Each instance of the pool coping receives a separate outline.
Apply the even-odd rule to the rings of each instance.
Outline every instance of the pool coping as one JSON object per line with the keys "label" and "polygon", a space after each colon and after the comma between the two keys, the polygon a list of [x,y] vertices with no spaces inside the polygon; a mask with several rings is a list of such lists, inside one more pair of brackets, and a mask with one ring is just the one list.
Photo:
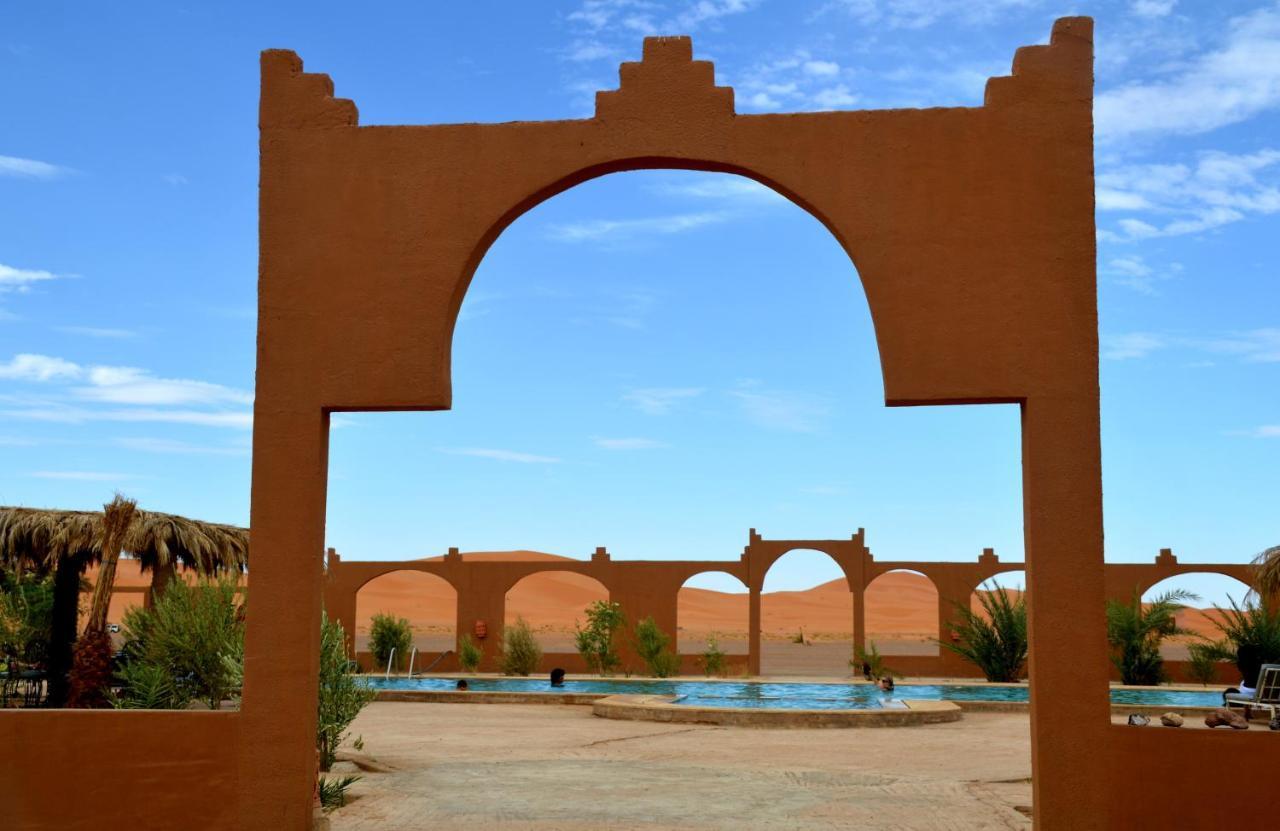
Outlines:
{"label": "pool coping", "polygon": [[604,697],[592,703],[593,715],[601,718],[683,724],[695,724],[763,728],[855,728],[900,727],[953,722],[962,719],[962,709],[949,701],[903,700],[904,708],[828,709],[757,708],[712,707],[675,704],[673,696],[618,694]]}

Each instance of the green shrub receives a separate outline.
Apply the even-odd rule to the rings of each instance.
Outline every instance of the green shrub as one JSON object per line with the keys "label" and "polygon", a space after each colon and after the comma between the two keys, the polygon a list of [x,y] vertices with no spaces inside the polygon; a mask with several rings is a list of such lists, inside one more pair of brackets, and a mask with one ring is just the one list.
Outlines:
{"label": "green shrub", "polygon": [[394,649],[395,657],[391,668],[398,671],[405,667],[412,645],[412,631],[409,621],[404,618],[398,618],[386,613],[377,613],[372,617],[369,642],[369,647],[378,668],[386,667],[390,660]]}
{"label": "green shrub", "polygon": [[481,647],[473,641],[469,634],[463,634],[459,641],[458,648],[459,663],[465,672],[474,673],[479,666],[483,658],[483,652]]}
{"label": "green shrub", "polygon": [[338,621],[331,621],[322,612],[319,677],[318,712],[316,742],[321,770],[328,771],[335,759],[337,749],[348,734],[346,730],[359,713],[375,696],[375,690],[348,672],[349,657],[343,625]]}
{"label": "green shrub", "polygon": [[620,659],[616,651],[614,642],[616,633],[626,624],[620,603],[612,601],[595,601],[584,610],[587,620],[586,628],[578,628],[575,622],[575,638],[577,650],[586,662],[589,671],[602,675],[609,675],[620,666]]}
{"label": "green shrub", "polygon": [[637,622],[634,632],[634,648],[652,675],[659,678],[666,678],[678,674],[680,665],[680,656],[673,650],[668,649],[671,638],[659,628],[651,616]]}
{"label": "green shrub", "polygon": [[[113,703],[121,707],[130,707],[137,702],[155,702],[160,691],[169,690],[169,696],[162,709],[182,708],[192,700],[201,700],[211,709],[218,709],[222,700],[237,692],[244,649],[244,627],[241,607],[237,603],[237,576],[230,575],[220,579],[203,579],[194,585],[175,578],[149,609],[137,606],[125,613],[122,627],[126,641],[126,665],[116,678],[124,687]],[[131,690],[132,682],[142,683],[145,690]],[[167,683],[159,681],[158,673],[167,674]]]}
{"label": "green shrub", "polygon": [[1158,685],[1166,680],[1160,648],[1164,638],[1191,633],[1177,625],[1176,613],[1185,608],[1185,601],[1195,600],[1198,596],[1183,590],[1167,592],[1147,604],[1142,601],[1141,593],[1135,590],[1130,602],[1108,601],[1106,609],[1108,641],[1113,650],[1112,661],[1121,674],[1122,683],[1126,685]]}
{"label": "green shrub", "polygon": [[999,586],[987,588],[983,585],[977,596],[985,614],[975,613],[969,606],[956,603],[956,617],[950,627],[957,637],[955,642],[937,640],[939,646],[952,651],[979,667],[989,682],[1014,682],[1019,680],[1028,652],[1026,599],[1020,591],[1014,594]]}
{"label": "green shrub", "polygon": [[513,624],[504,627],[503,634],[502,670],[504,674],[526,676],[537,670],[541,660],[542,652],[527,622],[521,617]]}
{"label": "green shrub", "polygon": [[1220,652],[1213,644],[1195,643],[1188,646],[1189,657],[1187,671],[1192,680],[1207,686],[1215,681],[1217,676],[1217,668],[1222,659]]}
{"label": "green shrub", "polygon": [[165,667],[139,660],[133,660],[126,663],[116,674],[116,680],[121,686],[120,691],[110,698],[112,706],[122,709],[185,709],[191,699],[185,690],[178,685],[171,672]]}
{"label": "green shrub", "polygon": [[15,670],[22,666],[44,666],[52,633],[54,588],[51,574],[41,577],[29,571],[21,572],[11,569],[0,569],[0,663]]}
{"label": "green shrub", "polygon": [[884,658],[878,651],[877,645],[873,639],[869,644],[869,649],[864,650],[854,645],[854,658],[849,662],[855,674],[862,674],[864,664],[868,665],[870,674],[873,679],[879,679],[887,676],[897,678],[901,676],[885,664]]}
{"label": "green shrub", "polygon": [[346,791],[351,785],[360,780],[361,776],[351,775],[339,777],[330,777],[320,776],[318,786],[319,796],[322,807],[326,812],[346,805]]}
{"label": "green shrub", "polygon": [[1236,664],[1242,675],[1256,671],[1262,663],[1280,663],[1280,606],[1270,609],[1253,597],[1242,606],[1233,598],[1229,598],[1230,609],[1218,609],[1213,622],[1223,636],[1221,640],[1206,647],[1220,660],[1226,660]]}
{"label": "green shrub", "polygon": [[725,674],[726,654],[718,647],[718,637],[713,634],[708,637],[706,648],[698,658],[698,664],[707,676],[719,676]]}

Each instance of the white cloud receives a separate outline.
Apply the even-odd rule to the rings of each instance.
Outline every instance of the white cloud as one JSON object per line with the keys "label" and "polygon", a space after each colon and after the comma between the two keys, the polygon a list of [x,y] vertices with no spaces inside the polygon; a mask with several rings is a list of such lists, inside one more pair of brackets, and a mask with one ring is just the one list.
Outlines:
{"label": "white cloud", "polygon": [[850,107],[856,103],[858,99],[843,83],[833,87],[827,88],[814,92],[811,97],[812,102],[821,110],[831,110]]}
{"label": "white cloud", "polygon": [[118,339],[128,339],[136,337],[137,333],[129,330],[116,328],[107,328],[76,326],[56,326],[54,330],[63,333],[97,338]]}
{"label": "white cloud", "polygon": [[0,176],[40,179],[53,179],[70,172],[68,168],[36,160],[0,155]]}
{"label": "white cloud", "polygon": [[248,446],[215,446],[199,445],[177,440],[158,437],[123,437],[115,440],[114,444],[127,449],[149,453],[191,455],[218,455],[247,456],[251,450]]}
{"label": "white cloud", "polygon": [[786,198],[771,188],[747,177],[730,174],[691,174],[682,175],[660,183],[652,188],[653,192],[666,196],[687,197],[703,199],[750,202],[787,202]]}
{"label": "white cloud", "polygon": [[32,284],[45,281],[59,279],[60,275],[42,270],[21,269],[0,263],[0,293],[13,292],[23,292],[28,291]]}
{"label": "white cloud", "polygon": [[1103,169],[1096,178],[1099,210],[1144,212],[1148,219],[1126,217],[1116,222],[1117,231],[1103,229],[1101,237],[1115,241],[1131,241],[1204,232],[1255,215],[1268,215],[1280,212],[1280,150],[1266,148],[1251,153],[1233,154],[1216,151],[1202,151],[1193,163],[1166,163],[1121,165]]}
{"label": "white cloud", "polygon": [[168,410],[143,408],[133,409],[96,410],[56,403],[0,410],[0,416],[20,419],[75,424],[97,421],[149,423],[170,423],[200,426],[247,429],[252,427],[252,413],[245,411],[220,411]]}
{"label": "white cloud", "polygon": [[592,440],[596,446],[609,450],[626,450],[655,449],[667,447],[666,443],[653,439],[635,437],[621,438],[607,438],[597,437]]}
{"label": "white cloud", "polygon": [[1261,328],[1213,338],[1190,341],[1191,345],[1197,346],[1211,352],[1236,356],[1247,362],[1254,363],[1280,363],[1280,328]]}
{"label": "white cloud", "polygon": [[663,388],[644,388],[631,390],[623,396],[624,400],[632,404],[645,413],[652,415],[664,415],[668,413],[680,402],[699,396],[705,391],[701,388],[685,387],[665,387]]}
{"label": "white cloud", "polygon": [[175,173],[170,173],[163,177],[166,183],[172,186],[182,186],[188,184],[189,180],[183,175]]}
{"label": "white cloud", "polygon": [[150,406],[166,406],[204,404],[252,404],[253,394],[210,383],[184,379],[165,379],[152,376],[144,370],[130,367],[95,366],[88,370],[89,385],[76,388],[72,391],[80,397],[96,402]]}
{"label": "white cloud", "polygon": [[1198,134],[1239,122],[1280,105],[1280,9],[1272,6],[1232,20],[1225,40],[1219,49],[1202,54],[1171,77],[1133,83],[1101,92],[1095,100],[1095,125],[1100,140],[1112,142],[1127,138],[1165,134]]}
{"label": "white cloud", "polygon": [[1111,259],[1102,267],[1102,272],[1112,277],[1114,282],[1142,293],[1151,295],[1158,294],[1157,284],[1182,272],[1182,266],[1177,263],[1172,263],[1158,270],[1147,263],[1144,258],[1138,255],[1130,255]]}
{"label": "white cloud", "polygon": [[1122,360],[1143,358],[1155,351],[1167,346],[1166,338],[1150,333],[1136,332],[1132,333],[1113,335],[1105,335],[1101,336],[1102,358],[1113,360]]}
{"label": "white cloud", "polygon": [[850,106],[859,100],[846,84],[831,84],[844,73],[839,64],[833,61],[815,59],[808,50],[800,49],[782,57],[756,63],[744,71],[734,85],[741,103],[748,109],[767,111],[786,109],[797,111],[827,110]]}
{"label": "white cloud", "polygon": [[1280,423],[1273,425],[1263,425],[1247,432],[1246,435],[1257,438],[1280,438]]}
{"label": "white cloud", "polygon": [[1164,17],[1171,13],[1176,4],[1176,0],[1136,0],[1131,5],[1132,12],[1139,17],[1152,18]]}
{"label": "white cloud", "polygon": [[507,462],[530,464],[538,464],[559,463],[562,459],[546,456],[508,450],[485,448],[440,448],[439,452],[455,455],[469,456]]}
{"label": "white cloud", "polygon": [[691,32],[706,24],[715,24],[724,18],[745,13],[757,6],[763,0],[694,0],[685,4],[678,12],[661,17],[657,17],[664,7],[650,0],[585,0],[578,8],[566,17],[570,22],[593,33],[654,34],[683,34]]}
{"label": "white cloud", "polygon": [[829,409],[823,404],[810,396],[798,393],[757,389],[736,389],[729,393],[739,404],[748,419],[759,426],[793,432],[815,432],[829,413]]}
{"label": "white cloud", "polygon": [[137,478],[130,474],[81,471],[38,471],[30,474],[31,476],[44,479],[61,480],[103,482],[118,481]]}
{"label": "white cloud", "polygon": [[28,381],[44,382],[58,379],[79,377],[82,371],[81,367],[71,362],[59,358],[35,354],[22,353],[17,355],[8,362],[0,365],[0,378]]}
{"label": "white cloud", "polygon": [[826,77],[838,75],[840,71],[840,65],[834,61],[814,60],[810,60],[803,63],[803,69],[807,74]]}
{"label": "white cloud", "polygon": [[610,238],[617,239],[649,234],[677,234],[724,222],[731,218],[732,214],[725,211],[711,211],[658,217],[618,220],[590,220],[574,223],[550,226],[550,236],[554,239],[567,242],[577,242],[592,241]]}
{"label": "white cloud", "polygon": [[844,11],[862,23],[891,28],[922,29],[943,21],[953,21],[966,25],[980,24],[1007,17],[1010,11],[1038,6],[1041,0],[984,0],[980,3],[969,0],[831,0],[819,13],[835,9]]}

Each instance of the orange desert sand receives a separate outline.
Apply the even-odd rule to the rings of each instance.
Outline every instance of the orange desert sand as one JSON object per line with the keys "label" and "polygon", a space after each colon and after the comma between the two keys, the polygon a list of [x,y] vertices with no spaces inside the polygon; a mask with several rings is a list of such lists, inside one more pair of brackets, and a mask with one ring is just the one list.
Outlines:
{"label": "orange desert sand", "polygon": [[[372,614],[384,612],[409,619],[415,630],[424,633],[450,633],[455,625],[455,604],[452,587],[436,576],[406,571],[389,574],[370,582],[358,595],[357,632],[366,635]],[[774,639],[788,638],[801,630],[815,640],[850,639],[852,602],[843,580],[835,580],[807,590],[765,593],[762,598],[764,637]],[[912,572],[892,572],[877,579],[867,591],[867,626],[870,639],[925,640],[936,636],[936,593],[926,577]],[[570,634],[589,602],[607,597],[605,589],[591,578],[567,572],[553,572],[529,576],[507,594],[507,621],[523,616],[537,632]],[[679,624],[682,637],[702,637],[714,631],[727,639],[745,639],[747,628],[747,595],[684,587],[679,595]],[[533,551],[464,552],[470,560],[565,561],[571,558]],[[141,573],[138,561],[122,560],[117,571],[116,588],[149,586],[149,575]],[[1204,610],[1189,609],[1179,615],[1179,622],[1185,627],[1214,638],[1216,630]],[[141,601],[142,594],[117,594],[113,599],[108,619],[119,623],[125,609]],[[92,568],[86,576],[91,583],[96,575]]]}

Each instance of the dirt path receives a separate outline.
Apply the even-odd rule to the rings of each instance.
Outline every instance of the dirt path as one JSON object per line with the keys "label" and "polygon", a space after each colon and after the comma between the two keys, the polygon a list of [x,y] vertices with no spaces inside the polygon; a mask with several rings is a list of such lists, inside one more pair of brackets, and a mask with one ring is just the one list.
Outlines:
{"label": "dirt path", "polygon": [[1028,719],[1023,715],[973,714],[958,723],[914,728],[831,730],[761,730],[609,721],[592,717],[586,707],[380,703],[369,706],[353,727],[364,738],[365,751],[394,771],[368,774],[351,788],[352,803],[331,815],[333,831],[398,830],[459,827],[517,831],[597,831],[601,829],[752,831],[759,829],[878,829],[963,831],[1030,828],[1029,822],[1014,808],[1030,802]]}

